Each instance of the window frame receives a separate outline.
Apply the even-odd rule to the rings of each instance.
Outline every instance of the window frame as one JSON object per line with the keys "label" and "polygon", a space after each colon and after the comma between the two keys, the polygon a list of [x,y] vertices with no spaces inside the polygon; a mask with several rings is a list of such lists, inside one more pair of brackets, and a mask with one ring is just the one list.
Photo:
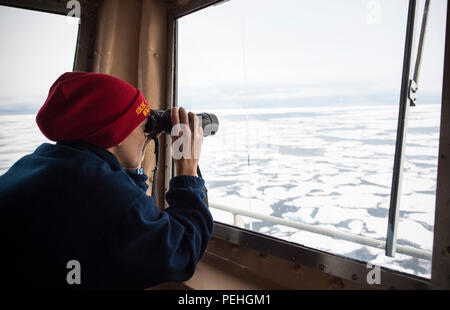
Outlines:
{"label": "window frame", "polygon": [[[447,8],[446,34],[444,64],[444,79],[441,106],[441,116],[437,181],[434,231],[432,255],[431,279],[428,279],[382,267],[380,267],[382,282],[378,287],[389,289],[435,289],[450,288],[450,235],[450,230],[448,226],[450,219],[450,209],[447,205],[450,200],[450,194],[443,189],[450,187],[450,174],[445,175],[450,169],[450,164],[446,158],[450,158],[450,128],[448,124],[450,119],[450,88],[444,88],[450,81],[450,12]],[[241,246],[298,263],[341,278],[353,281],[360,284],[367,285],[366,277],[368,272],[367,262],[360,261],[286,241],[224,223],[214,222],[215,227],[213,237],[235,245]],[[170,2],[168,6],[168,42],[167,107],[177,106],[177,63],[177,19],[213,5],[217,5],[230,0],[191,0],[178,5]],[[170,150],[170,143],[166,143],[166,154],[166,168],[166,186],[173,175],[173,163]]]}
{"label": "window frame", "polygon": [[[98,0],[90,1],[82,0],[78,0],[81,5],[81,12],[79,28],[74,61],[73,71],[77,71],[90,72],[92,68],[97,21],[99,2]],[[61,15],[67,15],[71,10],[66,8],[67,2],[63,1],[30,0],[0,0],[0,5],[4,6],[30,10]]]}

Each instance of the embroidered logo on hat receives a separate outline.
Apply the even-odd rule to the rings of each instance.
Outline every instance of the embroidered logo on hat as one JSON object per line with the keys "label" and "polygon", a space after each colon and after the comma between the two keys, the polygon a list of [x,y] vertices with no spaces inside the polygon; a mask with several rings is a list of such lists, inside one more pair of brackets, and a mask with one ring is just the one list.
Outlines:
{"label": "embroidered logo on hat", "polygon": [[140,115],[142,112],[146,118],[150,111],[150,109],[146,101],[144,99],[141,104],[136,110],[137,115]]}

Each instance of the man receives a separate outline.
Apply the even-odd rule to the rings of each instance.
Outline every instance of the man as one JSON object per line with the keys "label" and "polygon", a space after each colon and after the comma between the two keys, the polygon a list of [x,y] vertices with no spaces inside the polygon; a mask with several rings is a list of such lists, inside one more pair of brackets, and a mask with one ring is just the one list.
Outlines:
{"label": "man", "polygon": [[[160,213],[153,199],[145,194],[147,176],[139,173],[146,146],[150,138],[144,131],[150,109],[141,92],[127,83],[109,75],[78,72],[64,73],[52,86],[47,99],[37,116],[36,121],[43,134],[57,144],[43,143],[31,154],[19,159],[0,179],[0,242],[1,246],[0,265],[1,284],[8,287],[69,288],[146,288],[167,281],[185,281],[193,275],[197,263],[205,250],[213,229],[213,219],[204,202],[204,180],[196,176],[198,159],[188,155],[175,161],[177,176],[171,179],[166,197],[169,207]],[[192,144],[192,152],[201,145],[203,133],[194,114],[175,108],[171,110],[172,125],[193,123],[186,133]]]}

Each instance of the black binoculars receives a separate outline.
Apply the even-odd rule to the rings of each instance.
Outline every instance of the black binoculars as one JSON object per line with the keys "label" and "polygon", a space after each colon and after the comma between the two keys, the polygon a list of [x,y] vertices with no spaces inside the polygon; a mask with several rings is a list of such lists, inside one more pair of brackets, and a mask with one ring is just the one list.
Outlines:
{"label": "black binoculars", "polygon": [[[148,121],[145,128],[145,132],[155,136],[160,133],[170,134],[172,129],[172,123],[171,119],[170,110],[151,110],[148,117]],[[219,122],[217,117],[213,114],[209,113],[199,113],[201,114],[196,114],[199,119],[199,124],[203,129],[203,136],[215,135],[218,130],[219,126]]]}

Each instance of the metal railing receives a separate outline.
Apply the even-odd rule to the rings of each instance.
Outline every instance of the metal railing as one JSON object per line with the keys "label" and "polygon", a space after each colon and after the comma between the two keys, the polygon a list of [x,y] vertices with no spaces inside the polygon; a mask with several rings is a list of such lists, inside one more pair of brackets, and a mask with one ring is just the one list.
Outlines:
{"label": "metal railing", "polygon": [[[380,249],[385,249],[386,243],[385,241],[362,236],[340,231],[309,224],[298,222],[296,222],[281,218],[268,215],[265,215],[232,207],[220,205],[221,204],[210,203],[208,207],[215,209],[225,211],[231,213],[235,218],[239,215],[268,222],[318,234],[331,237],[337,239],[348,241],[367,246]],[[408,246],[397,245],[397,252],[406,255],[416,258],[431,260],[432,255],[431,251],[418,249]]]}

